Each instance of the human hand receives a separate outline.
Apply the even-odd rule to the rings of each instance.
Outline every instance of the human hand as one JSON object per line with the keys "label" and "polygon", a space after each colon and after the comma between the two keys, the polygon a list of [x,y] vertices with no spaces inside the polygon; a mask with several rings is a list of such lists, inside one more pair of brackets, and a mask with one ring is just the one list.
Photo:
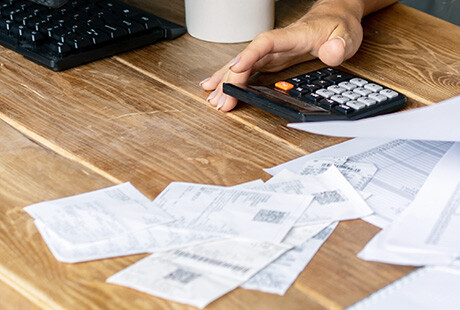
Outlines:
{"label": "human hand", "polygon": [[235,58],[207,79],[200,83],[204,90],[213,91],[207,99],[211,105],[222,111],[229,111],[235,107],[238,100],[222,93],[222,86],[223,82],[242,84],[246,84],[251,74],[258,71],[265,72],[275,72],[305,61],[311,60],[317,57],[328,66],[337,66],[355,54],[362,41],[362,28],[360,22],[361,16],[355,12],[351,12],[338,7],[325,4],[314,7],[301,19],[285,28],[265,32],[259,35]]}

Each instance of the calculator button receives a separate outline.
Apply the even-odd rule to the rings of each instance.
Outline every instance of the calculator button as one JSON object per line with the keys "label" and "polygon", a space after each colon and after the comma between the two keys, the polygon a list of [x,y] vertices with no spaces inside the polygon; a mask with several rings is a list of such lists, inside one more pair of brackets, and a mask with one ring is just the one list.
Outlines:
{"label": "calculator button", "polygon": [[297,77],[300,78],[305,81],[304,82],[308,83],[312,83],[313,81],[317,79],[316,76],[314,76],[310,74],[303,74],[305,75],[301,75]]}
{"label": "calculator button", "polygon": [[275,87],[282,90],[287,91],[291,90],[293,87],[294,89],[294,85],[285,81],[280,81],[275,83]]}
{"label": "calculator button", "polygon": [[312,82],[314,83],[313,84],[319,85],[320,86],[324,88],[325,88],[331,85],[331,83],[327,81],[323,80],[317,80]]}
{"label": "calculator button", "polygon": [[383,90],[383,87],[377,84],[373,83],[367,83],[369,84],[365,84],[363,87],[372,91],[373,92],[380,92],[378,91]]}
{"label": "calculator button", "polygon": [[372,93],[368,95],[368,97],[375,100],[380,103],[388,100],[388,97],[385,96],[381,94],[377,93]]}
{"label": "calculator button", "polygon": [[321,71],[327,73],[329,75],[339,74],[341,72],[333,68],[327,67],[328,68],[324,68],[319,71]]}
{"label": "calculator button", "polygon": [[359,88],[356,88],[352,91],[362,96],[366,96],[370,94],[371,92],[372,94],[372,91],[361,87],[357,87]]}
{"label": "calculator button", "polygon": [[361,97],[361,95],[355,92],[351,91],[347,91],[340,94],[342,95],[346,97],[347,97],[352,100],[356,100],[357,98]]}
{"label": "calculator button", "polygon": [[309,93],[309,91],[303,87],[299,86],[292,89],[291,89],[289,93],[293,96],[302,96],[308,93]]}
{"label": "calculator button", "polygon": [[365,104],[367,105],[365,106],[370,106],[376,104],[377,102],[377,101],[371,98],[367,97],[360,97],[362,98],[358,98],[357,101],[362,103]]}
{"label": "calculator button", "polygon": [[331,74],[322,71],[320,70],[316,70],[318,71],[310,72],[311,75],[315,76],[319,79],[321,79],[325,77],[330,75]]}
{"label": "calculator button", "polygon": [[316,102],[320,101],[320,100],[324,99],[324,97],[316,93],[309,93],[311,94],[307,94],[302,97],[309,101]]}
{"label": "calculator button", "polygon": [[349,98],[346,97],[341,95],[335,95],[330,98],[331,99],[334,101],[335,101],[340,104],[343,104],[349,101],[350,101]]}
{"label": "calculator button", "polygon": [[379,93],[386,96],[387,97],[391,99],[392,99],[398,96],[398,93],[395,91],[388,89],[384,89],[379,92]]}
{"label": "calculator button", "polygon": [[352,76],[348,74],[342,73],[344,74],[340,73],[339,74],[335,74],[325,77],[324,79],[332,83],[333,84],[337,84],[341,82],[345,81],[351,78]]}
{"label": "calculator button", "polygon": [[351,101],[349,101],[345,104],[348,106],[349,106],[355,110],[360,110],[366,108],[367,106],[366,104],[353,100]]}
{"label": "calculator button", "polygon": [[317,90],[321,88],[321,87],[315,84],[310,84],[310,83],[308,84],[302,84],[301,86],[307,89],[311,92],[315,92]]}
{"label": "calculator button", "polygon": [[353,90],[353,89],[358,87],[357,85],[350,82],[341,82],[337,85],[344,88],[347,90]]}
{"label": "calculator button", "polygon": [[341,113],[346,115],[351,113],[354,112],[354,109],[351,107],[347,105],[342,104],[334,107],[335,110]]}
{"label": "calculator button", "polygon": [[323,99],[319,101],[319,104],[323,107],[329,110],[331,110],[334,106],[338,105],[338,103],[330,99]]}
{"label": "calculator button", "polygon": [[336,94],[332,91],[331,91],[324,89],[320,89],[316,91],[316,95],[317,94],[325,98],[329,98],[333,96],[334,95]]}
{"label": "calculator button", "polygon": [[346,91],[346,89],[337,85],[332,85],[327,88],[327,90],[334,92],[336,94],[340,94]]}
{"label": "calculator button", "polygon": [[358,86],[358,87],[362,87],[366,84],[368,84],[368,81],[361,78],[353,78],[349,81],[352,83]]}
{"label": "calculator button", "polygon": [[287,82],[292,84],[296,87],[303,83],[305,83],[305,81],[298,77],[293,77],[295,78],[288,79]]}

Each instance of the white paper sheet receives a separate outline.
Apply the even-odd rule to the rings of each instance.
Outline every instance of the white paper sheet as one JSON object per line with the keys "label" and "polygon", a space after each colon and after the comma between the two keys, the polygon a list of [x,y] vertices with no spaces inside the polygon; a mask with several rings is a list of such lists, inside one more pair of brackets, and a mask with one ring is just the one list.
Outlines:
{"label": "white paper sheet", "polygon": [[228,236],[235,236],[277,243],[281,242],[297,220],[312,201],[313,197],[304,195],[292,195],[243,189],[196,184],[173,182],[154,200],[153,205],[164,210],[173,216],[176,220],[171,227],[183,228],[195,231],[226,234]]}
{"label": "white paper sheet", "polygon": [[230,291],[247,280],[256,273],[288,250],[290,246],[257,241],[238,239],[233,238],[214,242],[207,243],[148,257],[110,277],[106,282],[127,286],[157,296],[202,308],[214,300]]}
{"label": "white paper sheet", "polygon": [[75,263],[87,261],[143,253],[161,252],[205,242],[221,239],[223,237],[207,233],[199,232],[194,232],[186,230],[176,229],[169,227],[157,226],[144,230],[126,234],[113,238],[97,242],[86,244],[73,244],[59,237],[38,220],[35,221],[36,226],[50,250],[58,261],[69,263]]}
{"label": "white paper sheet", "polygon": [[[266,170],[270,174],[275,175],[285,169],[298,173],[307,162],[313,159],[336,157],[347,157],[349,162],[363,162],[375,164],[378,169],[375,175],[363,190],[373,195],[366,201],[378,217],[365,218],[380,227],[384,227],[396,218],[414,198],[435,165],[450,147],[453,143],[449,142],[402,140],[390,140],[358,138],[322,150]],[[379,220],[371,220],[376,218]]]}
{"label": "white paper sheet", "polygon": [[441,141],[460,141],[460,123],[457,116],[460,115],[460,95],[436,104],[420,108],[353,121],[307,122],[302,123],[288,124],[288,126],[294,128],[318,134],[343,137],[363,137],[424,140]]}
{"label": "white paper sheet", "polygon": [[334,165],[343,175],[352,186],[357,190],[362,191],[372,179],[377,171],[377,168],[374,164],[370,163],[355,162],[349,161],[345,158],[320,158],[316,159],[313,159],[304,163],[304,164],[297,173],[301,175],[316,175],[324,172],[330,167]]}
{"label": "white paper sheet", "polygon": [[242,285],[243,288],[281,295],[284,295],[288,289],[317,252],[322,245],[332,233],[337,225],[337,223],[329,224],[329,225],[316,235],[293,249],[285,253],[279,258]]}
{"label": "white paper sheet", "polygon": [[129,183],[122,184],[99,190],[70,197],[38,203],[24,208],[33,218],[39,221],[61,238],[73,244],[86,244],[100,241],[168,222],[174,220],[171,216],[159,208],[152,207],[150,200],[143,195]]}
{"label": "white paper sheet", "polygon": [[455,310],[459,309],[460,301],[460,270],[456,268],[436,267],[425,267],[417,270],[398,280],[348,308],[348,310],[405,310],[409,309],[426,310],[440,309],[445,310]]}
{"label": "white paper sheet", "polygon": [[389,248],[418,252],[436,252],[460,256],[460,143],[456,143],[452,147],[438,163],[424,184],[414,201],[401,215],[393,224],[386,229],[385,245]]}
{"label": "white paper sheet", "polygon": [[188,304],[200,308],[204,308],[207,304],[224,295],[240,285],[240,280],[214,275],[198,269],[182,266],[173,262],[162,259],[161,256],[151,255],[107,279],[107,282],[128,287],[156,296],[181,303]]}
{"label": "white paper sheet", "polygon": [[295,225],[299,226],[317,223],[329,223],[341,220],[355,219],[372,214],[372,210],[368,206],[364,200],[344,177],[333,164],[325,172],[315,175],[299,175],[286,170],[279,173],[265,183],[264,188],[269,191],[301,195],[311,195],[315,197],[311,204],[297,221]]}
{"label": "white paper sheet", "polygon": [[435,253],[408,251],[399,251],[396,249],[389,248],[385,246],[382,236],[385,231],[381,231],[371,240],[367,243],[363,250],[359,252],[357,256],[363,260],[379,262],[391,264],[415,266],[436,265],[452,265],[456,260],[456,255],[447,255],[444,253]]}

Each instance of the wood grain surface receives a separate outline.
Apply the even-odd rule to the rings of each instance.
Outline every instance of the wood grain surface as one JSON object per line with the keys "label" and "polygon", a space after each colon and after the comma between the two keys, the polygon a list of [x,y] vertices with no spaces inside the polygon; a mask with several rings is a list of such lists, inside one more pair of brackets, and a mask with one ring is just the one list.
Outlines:
{"label": "wood grain surface", "polygon": [[[28,215],[21,209],[29,204],[88,191],[128,180],[152,199],[173,180],[223,185],[232,185],[269,176],[261,170],[340,142],[345,139],[318,136],[287,128],[285,120],[243,104],[232,113],[222,113],[209,106],[205,100],[207,94],[197,84],[236,55],[247,44],[216,44],[200,41],[186,34],[176,40],[160,43],[63,72],[55,73],[29,62],[10,50],[0,48],[0,140],[3,146],[0,152],[0,254],[0,291],[3,283],[8,287],[0,297],[3,303],[21,309],[39,307],[45,309],[194,309],[126,288],[104,283],[107,277],[137,261],[146,255],[136,255],[79,264],[61,264],[51,255]],[[459,93],[459,28],[402,5],[395,5],[364,20],[365,40],[359,53],[343,65],[345,69],[399,90],[409,96],[409,108],[433,103]],[[413,268],[361,261],[355,256],[379,229],[360,220],[342,222],[284,297],[241,289],[235,290],[210,305],[208,309],[342,309],[409,272]],[[183,0],[155,1],[127,1],[178,23],[185,24]],[[279,0],[277,4],[277,26],[282,27],[299,17],[311,6],[311,1]],[[268,83],[324,66],[318,61],[311,61],[278,73],[257,75],[251,80],[255,83]]]}

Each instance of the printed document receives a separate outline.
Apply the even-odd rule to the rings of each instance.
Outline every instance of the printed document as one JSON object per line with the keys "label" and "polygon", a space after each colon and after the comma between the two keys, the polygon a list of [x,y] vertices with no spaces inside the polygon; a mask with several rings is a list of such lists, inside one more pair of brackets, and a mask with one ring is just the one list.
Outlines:
{"label": "printed document", "polygon": [[227,187],[186,183],[172,182],[153,202],[153,206],[161,209],[174,217],[176,221],[167,225],[171,227],[187,229],[193,231],[206,232],[228,236],[242,237],[256,240],[280,243],[311,202],[314,197],[306,195],[291,195],[287,194]]}
{"label": "printed document", "polygon": [[393,221],[413,200],[425,181],[429,174],[436,164],[451,146],[453,142],[404,140],[392,140],[357,138],[319,151],[266,170],[270,174],[274,175],[285,169],[298,173],[306,163],[314,159],[337,157],[338,158],[348,157],[347,162],[363,162],[373,164],[377,167],[377,172],[362,190],[373,195],[366,200],[377,216],[363,218],[380,227],[384,227]]}
{"label": "printed document", "polygon": [[449,255],[460,255],[460,143],[456,143],[452,147],[438,163],[418,194],[414,201],[387,230],[385,244],[388,248],[392,248],[414,252],[426,252],[445,253]]}
{"label": "printed document", "polygon": [[[281,295],[284,295],[288,289],[296,279],[301,272],[314,256],[322,245],[333,232],[338,223],[325,225],[323,230],[311,238],[307,239],[303,243],[288,251],[268,266],[259,272],[253,277],[242,285],[243,288]],[[287,240],[283,242],[289,243],[293,240]]]}
{"label": "printed document", "polygon": [[151,201],[129,183],[122,184],[99,190],[70,197],[38,203],[24,208],[34,219],[38,220],[56,235],[73,244],[86,244],[100,241],[168,222],[175,220],[168,213],[158,208],[152,207]]}
{"label": "printed document", "polygon": [[126,286],[157,296],[202,308],[214,300],[237,287],[288,250],[290,246],[250,240],[232,238],[224,240],[202,244],[165,253],[152,255],[110,277],[107,282]]}
{"label": "printed document", "polygon": [[368,206],[364,200],[333,164],[325,172],[315,175],[299,175],[285,170],[276,175],[264,184],[265,190],[269,191],[301,195],[311,195],[315,198],[312,203],[297,221],[296,226],[306,225],[316,223],[329,223],[340,220],[355,219],[372,214],[372,210]]}

